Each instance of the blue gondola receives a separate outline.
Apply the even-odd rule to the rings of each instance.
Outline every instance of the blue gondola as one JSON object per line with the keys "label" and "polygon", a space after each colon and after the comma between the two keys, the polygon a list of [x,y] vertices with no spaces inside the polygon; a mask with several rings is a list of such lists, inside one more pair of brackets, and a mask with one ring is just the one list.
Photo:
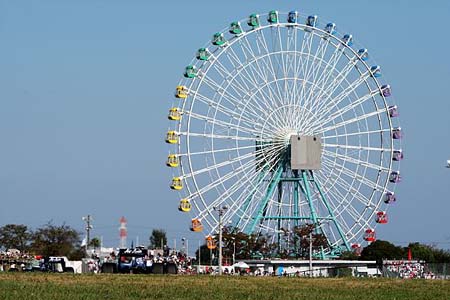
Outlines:
{"label": "blue gondola", "polygon": [[367,61],[369,57],[368,52],[368,50],[364,48],[359,50],[358,49],[358,54],[359,58],[363,61]]}
{"label": "blue gondola", "polygon": [[328,23],[325,27],[325,31],[330,34],[333,35],[336,33],[336,24],[334,23]]}
{"label": "blue gondola", "polygon": [[309,15],[306,21],[306,25],[311,27],[315,27],[317,23],[318,17],[315,15],[311,15],[310,17]]}
{"label": "blue gondola", "polygon": [[298,12],[296,11],[291,11],[288,13],[288,17],[287,19],[288,23],[296,23],[298,18]]}
{"label": "blue gondola", "polygon": [[375,78],[377,78],[381,77],[381,67],[377,65],[376,66],[372,66],[370,70],[371,76]]}
{"label": "blue gondola", "polygon": [[342,41],[345,45],[350,46],[354,45],[353,44],[353,38],[351,34],[345,34],[342,39]]}

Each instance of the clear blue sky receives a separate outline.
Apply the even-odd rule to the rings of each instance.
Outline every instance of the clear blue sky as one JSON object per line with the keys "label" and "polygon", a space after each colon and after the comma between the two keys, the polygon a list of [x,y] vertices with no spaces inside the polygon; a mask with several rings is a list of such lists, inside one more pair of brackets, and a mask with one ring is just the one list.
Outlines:
{"label": "clear blue sky", "polygon": [[65,222],[81,231],[83,227],[81,217],[90,213],[94,218],[94,236],[103,236],[106,245],[118,246],[118,219],[123,215],[129,220],[129,240],[139,238],[146,243],[152,228],[166,228],[172,245],[174,238],[189,237],[191,246],[204,236],[188,233],[189,220],[177,211],[178,196],[168,188],[171,173],[164,164],[168,149],[163,140],[168,124],[166,117],[174,87],[182,75],[183,68],[192,58],[198,48],[208,41],[213,33],[225,27],[232,21],[244,18],[254,12],[298,10],[336,23],[342,32],[351,32],[358,43],[369,49],[391,84],[401,115],[401,121],[405,134],[403,147],[406,155],[401,167],[403,181],[397,189],[398,201],[389,211],[390,223],[378,228],[378,237],[402,245],[407,241],[439,242],[438,247],[450,248],[450,170],[444,168],[445,161],[450,158],[450,100],[447,95],[450,82],[449,38],[450,2],[437,0],[423,1],[390,0],[328,1],[211,1],[27,0],[0,0],[0,226],[9,223],[23,223],[35,228],[52,219],[57,225]]}

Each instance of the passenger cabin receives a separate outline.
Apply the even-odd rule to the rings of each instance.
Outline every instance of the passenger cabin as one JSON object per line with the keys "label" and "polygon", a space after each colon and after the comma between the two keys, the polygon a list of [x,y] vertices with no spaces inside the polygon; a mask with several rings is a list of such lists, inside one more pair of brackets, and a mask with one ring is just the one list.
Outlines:
{"label": "passenger cabin", "polygon": [[175,96],[176,98],[185,99],[187,98],[188,94],[188,90],[186,86],[178,86],[176,87]]}
{"label": "passenger cabin", "polygon": [[166,143],[173,144],[178,144],[179,140],[179,135],[174,131],[168,131],[166,135]]}
{"label": "passenger cabin", "polygon": [[389,223],[388,222],[388,216],[386,212],[384,211],[380,211],[376,213],[376,220],[375,218],[376,223],[383,224]]}
{"label": "passenger cabin", "polygon": [[370,69],[371,76],[375,78],[377,78],[381,77],[381,67],[377,65],[376,66],[372,66]]}
{"label": "passenger cabin", "polygon": [[395,203],[396,202],[396,198],[395,194],[391,192],[387,192],[385,195],[384,203],[389,204]]}
{"label": "passenger cabin", "polygon": [[230,25],[229,31],[231,34],[238,35],[242,34],[243,32],[240,22],[232,22]]}
{"label": "passenger cabin", "polygon": [[169,167],[178,167],[179,165],[179,157],[178,159],[177,155],[173,154],[169,154],[167,159],[166,164]]}
{"label": "passenger cabin", "polygon": [[191,209],[191,204],[189,200],[187,199],[181,199],[179,205],[178,210],[182,212],[189,212]]}
{"label": "passenger cabin", "polygon": [[308,16],[305,24],[308,26],[305,29],[305,31],[311,32],[312,30],[312,28],[316,27],[317,21],[318,21],[318,17],[315,15],[310,15],[312,16]]}
{"label": "passenger cabin", "polygon": [[254,29],[260,26],[259,15],[257,14],[251,14],[248,19],[248,20],[247,24],[253,28],[251,29]]}
{"label": "passenger cabin", "polygon": [[180,177],[174,177],[172,180],[171,189],[176,190],[182,190],[183,187],[182,180]]}
{"label": "passenger cabin", "polygon": [[211,54],[208,49],[209,48],[201,48],[199,49],[198,49],[196,57],[197,57],[197,59],[204,61],[208,61],[211,55]]}
{"label": "passenger cabin", "polygon": [[181,110],[179,108],[175,107],[174,107],[169,110],[168,119],[170,120],[177,121],[181,120]]}
{"label": "passenger cabin", "polygon": [[384,97],[390,97],[392,92],[390,85],[382,85],[380,91],[381,89],[381,95]]}
{"label": "passenger cabin", "polygon": [[325,27],[324,29],[328,34],[333,35],[336,33],[336,24],[334,23],[328,23]]}
{"label": "passenger cabin", "polygon": [[402,150],[394,150],[393,153],[392,160],[395,161],[401,161],[404,157]]}
{"label": "passenger cabin", "polygon": [[364,235],[364,240],[368,242],[374,242],[376,239],[376,234],[374,229],[368,228],[370,229],[366,229]]}
{"label": "passenger cabin", "polygon": [[206,244],[208,249],[212,250],[216,248],[216,243],[214,239],[209,235],[204,239],[206,240]]}
{"label": "passenger cabin", "polygon": [[218,32],[214,34],[212,40],[212,44],[218,46],[222,46],[226,44],[226,40],[223,34],[223,33]]}
{"label": "passenger cabin", "polygon": [[278,12],[279,11],[273,10],[268,13],[267,21],[271,24],[278,23]]}
{"label": "passenger cabin", "polygon": [[190,230],[195,232],[199,232],[203,231],[203,226],[200,219],[194,218],[191,222],[191,226]]}
{"label": "passenger cabin", "polygon": [[361,244],[357,243],[353,244],[351,246],[352,251],[357,255],[359,255],[357,256],[361,255],[361,253],[362,249]]}
{"label": "passenger cabin", "polygon": [[401,127],[397,127],[392,129],[392,138],[395,139],[401,139],[403,137],[403,133],[401,129]]}
{"label": "passenger cabin", "polygon": [[288,23],[297,23],[298,16],[298,12],[296,11],[291,11],[288,13],[288,17],[287,19]]}
{"label": "passenger cabin", "polygon": [[389,115],[391,118],[399,116],[398,107],[395,105],[388,107]]}
{"label": "passenger cabin", "polygon": [[389,180],[392,183],[397,183],[401,181],[401,179],[400,172],[398,171],[393,171],[390,173]]}
{"label": "passenger cabin", "polygon": [[358,57],[363,61],[367,61],[369,57],[368,50],[364,48],[363,49],[359,49],[358,52]]}
{"label": "passenger cabin", "polygon": [[194,66],[190,65],[185,68],[184,77],[189,78],[195,78],[197,76],[198,72],[197,68]]}
{"label": "passenger cabin", "polygon": [[343,44],[344,44],[350,47],[351,46],[353,45],[353,38],[351,34],[345,34],[342,39]]}

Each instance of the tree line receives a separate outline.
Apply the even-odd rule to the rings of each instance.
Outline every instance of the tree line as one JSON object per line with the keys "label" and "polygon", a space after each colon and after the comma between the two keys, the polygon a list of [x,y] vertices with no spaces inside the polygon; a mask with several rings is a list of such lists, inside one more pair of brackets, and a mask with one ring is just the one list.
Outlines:
{"label": "tree line", "polygon": [[[224,227],[222,241],[223,257],[230,262],[234,260],[270,258],[293,259],[304,259],[309,257],[310,237],[313,251],[327,246],[326,237],[321,233],[316,232],[314,227],[310,223],[294,228],[291,232],[284,231],[274,237],[262,234],[247,234],[236,228]],[[50,256],[65,256],[73,260],[78,260],[86,256],[85,248],[81,244],[80,233],[66,224],[56,225],[50,222],[34,230],[22,224],[8,224],[0,227],[0,249],[15,249],[37,255]],[[397,246],[387,241],[378,240],[363,248],[358,256],[355,252],[346,252],[342,253],[341,259],[376,260],[379,264],[384,259],[406,259],[410,251],[414,260],[423,260],[429,263],[450,263],[450,251],[416,242],[410,244],[406,247]],[[167,238],[165,229],[153,229],[149,237],[149,249],[167,249]],[[201,260],[201,264],[210,264],[213,257],[217,258],[217,249],[208,249],[206,242],[196,252],[196,258]],[[89,241],[89,246],[96,248],[101,246],[99,238],[94,238]],[[218,239],[217,234],[214,238],[214,243],[218,246]]]}
{"label": "tree line", "polygon": [[51,221],[46,224],[34,230],[32,230],[25,225],[21,224],[8,224],[0,227],[0,248],[7,250],[8,249],[17,249],[21,251],[45,256],[66,256],[70,259],[74,260],[78,260],[85,256],[84,250],[81,246],[80,235],[76,230],[65,224],[59,225],[54,225]]}

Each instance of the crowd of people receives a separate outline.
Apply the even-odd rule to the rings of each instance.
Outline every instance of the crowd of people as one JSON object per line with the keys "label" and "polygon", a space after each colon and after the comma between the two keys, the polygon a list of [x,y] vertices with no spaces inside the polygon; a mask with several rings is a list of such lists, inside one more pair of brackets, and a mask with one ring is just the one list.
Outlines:
{"label": "crowd of people", "polygon": [[399,277],[405,279],[419,278],[430,279],[435,279],[435,274],[427,270],[426,266],[424,262],[416,261],[386,261],[383,265],[390,274],[394,274],[393,276]]}

